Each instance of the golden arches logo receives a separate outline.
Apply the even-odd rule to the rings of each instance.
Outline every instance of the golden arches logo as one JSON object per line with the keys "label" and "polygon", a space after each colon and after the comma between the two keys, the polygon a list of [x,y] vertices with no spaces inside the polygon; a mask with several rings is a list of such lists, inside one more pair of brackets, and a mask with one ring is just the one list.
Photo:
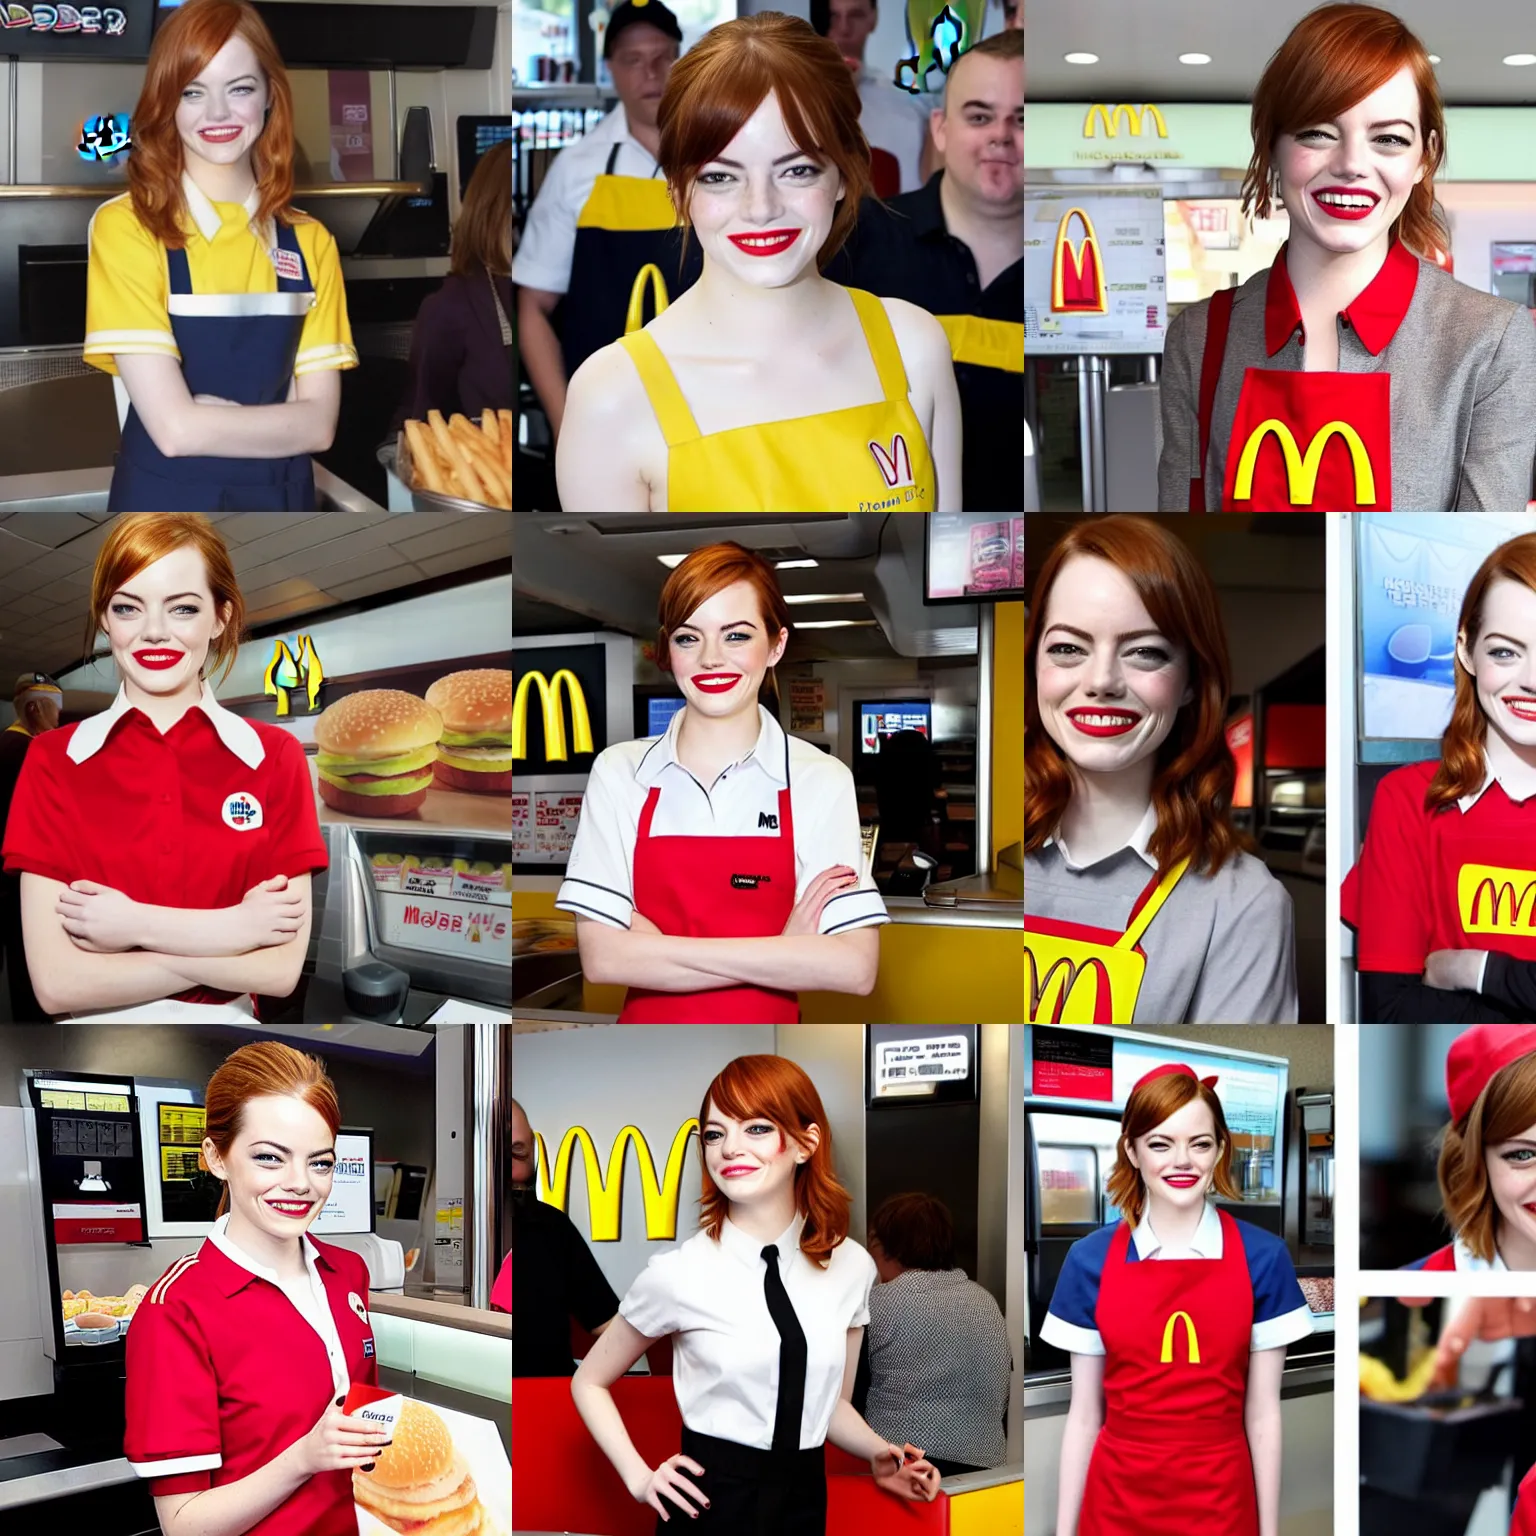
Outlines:
{"label": "golden arches logo", "polygon": [[1111,108],[1104,104],[1093,104],[1084,116],[1083,138],[1096,138],[1096,125],[1103,124],[1105,137],[1112,138],[1117,137],[1119,124],[1123,113],[1129,136],[1141,137],[1144,115],[1150,115],[1160,139],[1168,136],[1166,122],[1160,108],[1149,103],[1139,107],[1121,103]]}
{"label": "golden arches logo", "polygon": [[1059,955],[1049,961],[1042,976],[1035,952],[1026,939],[1025,952],[1027,987],[1025,1022],[1058,1024],[1065,1023],[1109,1024],[1113,1022],[1112,981],[1104,960],[1094,955],[1079,962],[1066,955]]}
{"label": "golden arches logo", "polygon": [[1192,1319],[1187,1312],[1177,1311],[1168,1318],[1163,1333],[1160,1357],[1160,1363],[1169,1364],[1173,1362],[1175,1326],[1181,1318],[1185,1325],[1188,1364],[1200,1365],[1200,1357],[1197,1333]]}
{"label": "golden arches logo", "polygon": [[1324,449],[1334,434],[1342,437],[1350,453],[1354,477],[1356,505],[1373,506],[1376,501],[1376,486],[1370,457],[1358,432],[1349,423],[1339,420],[1329,421],[1314,435],[1303,455],[1289,426],[1277,418],[1271,417],[1262,422],[1246,440],[1238,462],[1232,498],[1241,502],[1250,498],[1258,456],[1265,437],[1273,431],[1284,457],[1288,498],[1291,506],[1310,506],[1313,502]]}
{"label": "golden arches logo", "polygon": [[569,693],[575,750],[579,754],[592,752],[594,748],[587,705],[579,680],[570,669],[560,669],[550,681],[539,671],[526,672],[519,682],[513,703],[511,739],[513,760],[527,758],[527,714],[529,687],[537,686],[543,719],[545,761],[565,761],[568,756],[560,692],[563,685]]}
{"label": "golden arches logo", "polygon": [[700,1129],[697,1118],[690,1118],[677,1131],[670,1146],[662,1178],[658,1180],[655,1165],[643,1134],[633,1125],[625,1125],[614,1138],[604,1179],[595,1144],[587,1129],[576,1125],[565,1131],[550,1174],[543,1135],[536,1136],[539,1168],[538,1199],[566,1211],[573,1153],[579,1145],[585,1170],[591,1240],[618,1241],[627,1146],[633,1142],[641,1181],[647,1239],[668,1241],[676,1237],[681,1182],[688,1139]]}
{"label": "golden arches logo", "polygon": [[[1057,313],[1105,313],[1107,308],[1103,261],[1094,226],[1085,210],[1075,206],[1068,210],[1059,222],[1053,257],[1051,309]],[[1073,218],[1080,220],[1083,236],[1080,244],[1074,245],[1068,233]],[[1067,268],[1070,261],[1071,269],[1069,285]]]}
{"label": "golden arches logo", "polygon": [[[1457,880],[1457,894],[1463,931],[1469,934],[1490,933],[1531,936],[1536,930],[1536,871],[1469,864],[1459,868]],[[1503,914],[1506,902],[1509,908],[1507,917]]]}

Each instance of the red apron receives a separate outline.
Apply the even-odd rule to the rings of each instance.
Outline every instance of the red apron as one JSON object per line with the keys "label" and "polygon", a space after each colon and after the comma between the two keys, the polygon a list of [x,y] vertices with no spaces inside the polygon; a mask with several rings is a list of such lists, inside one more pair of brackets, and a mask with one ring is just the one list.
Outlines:
{"label": "red apron", "polygon": [[[667,935],[709,938],[767,937],[781,934],[795,907],[796,867],[790,788],[778,792],[779,834],[775,837],[652,836],[651,828],[661,786],[650,788],[639,822],[633,864],[634,908]],[[619,1023],[798,1023],[798,997],[793,993],[742,985],[687,994],[629,988]]]}
{"label": "red apron", "polygon": [[1104,1381],[1105,1419],[1091,1454],[1077,1536],[1258,1536],[1257,1502],[1244,1418],[1253,1308],[1252,1290],[1238,1223],[1218,1212],[1223,1234],[1222,1258],[1127,1261],[1131,1227],[1122,1221],[1112,1240],[1100,1284],[1095,1320],[1106,1350]]}
{"label": "red apron", "polygon": [[[1223,511],[1267,511],[1305,509],[1324,511],[1391,510],[1391,382],[1389,373],[1304,372],[1250,367],[1246,369],[1226,455],[1222,507]],[[1201,470],[1204,474],[1216,385],[1224,355],[1233,290],[1223,290],[1213,297],[1208,319],[1199,408]],[[1203,480],[1192,481],[1190,511],[1204,511]]]}
{"label": "red apron", "polygon": [[1421,1267],[1424,1271],[1435,1272],[1453,1271],[1456,1269],[1454,1245],[1447,1245],[1430,1256]]}

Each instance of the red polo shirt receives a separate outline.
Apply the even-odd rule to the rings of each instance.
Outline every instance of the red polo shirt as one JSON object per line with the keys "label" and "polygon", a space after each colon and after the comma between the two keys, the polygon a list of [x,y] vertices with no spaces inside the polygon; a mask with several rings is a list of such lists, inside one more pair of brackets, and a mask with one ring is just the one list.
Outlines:
{"label": "red polo shirt", "polygon": [[1464,805],[1455,803],[1432,814],[1424,809],[1424,795],[1439,766],[1438,760],[1407,765],[1388,774],[1376,789],[1361,855],[1341,888],[1341,915],[1356,928],[1359,970],[1417,974],[1431,951],[1443,948],[1473,948],[1503,953],[1522,960],[1536,960],[1536,799],[1515,803],[1496,780]]}
{"label": "red polo shirt", "polygon": [[[302,744],[283,728],[235,715],[221,707],[205,687],[203,699],[164,734],[122,694],[104,714],[37,736],[28,748],[4,832],[3,865],[8,873],[29,872],[61,881],[95,880],[146,904],[208,909],[237,905],[250,888],[280,873],[292,877],[326,868],[328,860]],[[193,1003],[223,1003],[238,994],[195,987],[177,996]]]}
{"label": "red polo shirt", "polygon": [[[1378,355],[1389,344],[1405,316],[1415,292],[1419,268],[1418,260],[1396,239],[1392,240],[1381,269],[1361,293],[1340,312],[1371,354]],[[1271,266],[1266,291],[1264,322],[1266,351],[1272,356],[1281,349],[1300,326],[1305,344],[1305,327],[1282,249]]]}
{"label": "red polo shirt", "polygon": [[[261,1468],[308,1432],[340,1394],[324,1340],[281,1289],[236,1263],[211,1240],[173,1264],[142,1300],[128,1331],[125,1455],[137,1475],[150,1479],[152,1496],[198,1492],[238,1481]],[[310,1239],[351,1382],[377,1386],[375,1343],[367,1315],[368,1273],[360,1255],[322,1241]],[[349,1470],[318,1473],[248,1532],[248,1536],[356,1536],[358,1525]]]}

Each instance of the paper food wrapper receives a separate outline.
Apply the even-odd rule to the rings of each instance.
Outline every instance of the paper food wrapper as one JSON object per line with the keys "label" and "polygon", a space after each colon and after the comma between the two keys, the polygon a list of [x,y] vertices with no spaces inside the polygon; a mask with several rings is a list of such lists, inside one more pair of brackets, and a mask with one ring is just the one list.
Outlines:
{"label": "paper food wrapper", "polygon": [[350,1388],[343,1405],[343,1411],[346,1415],[360,1418],[392,1434],[403,1407],[404,1399],[402,1394],[354,1382]]}

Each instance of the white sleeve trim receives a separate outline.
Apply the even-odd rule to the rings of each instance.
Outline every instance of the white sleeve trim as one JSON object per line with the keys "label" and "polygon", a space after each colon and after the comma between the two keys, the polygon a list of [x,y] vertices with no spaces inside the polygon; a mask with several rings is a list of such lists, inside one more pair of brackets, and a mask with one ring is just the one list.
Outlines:
{"label": "white sleeve trim", "polygon": [[826,935],[892,921],[877,889],[870,887],[856,889],[831,898],[823,907],[819,921],[819,933]]}
{"label": "white sleeve trim", "polygon": [[82,353],[149,352],[164,352],[180,357],[179,350],[173,333],[169,331],[143,330],[109,330],[89,333],[85,339]]}
{"label": "white sleeve trim", "polygon": [[1254,1324],[1251,1328],[1250,1352],[1283,1347],[1314,1332],[1314,1322],[1309,1308],[1304,1305],[1292,1311]]}
{"label": "white sleeve trim", "polygon": [[1076,1354],[1102,1356],[1107,1353],[1099,1331],[1070,1323],[1053,1313],[1048,1312],[1041,1329],[1041,1338],[1046,1342],[1060,1349]]}
{"label": "white sleeve trim", "polygon": [[187,1473],[219,1469],[222,1465],[222,1456],[218,1452],[149,1462],[128,1462],[131,1469],[138,1477],[151,1479],[182,1475]]}
{"label": "white sleeve trim", "polygon": [[633,909],[631,901],[619,892],[578,877],[567,877],[562,882],[554,903],[557,908],[596,920],[608,926],[626,930],[630,929]]}

